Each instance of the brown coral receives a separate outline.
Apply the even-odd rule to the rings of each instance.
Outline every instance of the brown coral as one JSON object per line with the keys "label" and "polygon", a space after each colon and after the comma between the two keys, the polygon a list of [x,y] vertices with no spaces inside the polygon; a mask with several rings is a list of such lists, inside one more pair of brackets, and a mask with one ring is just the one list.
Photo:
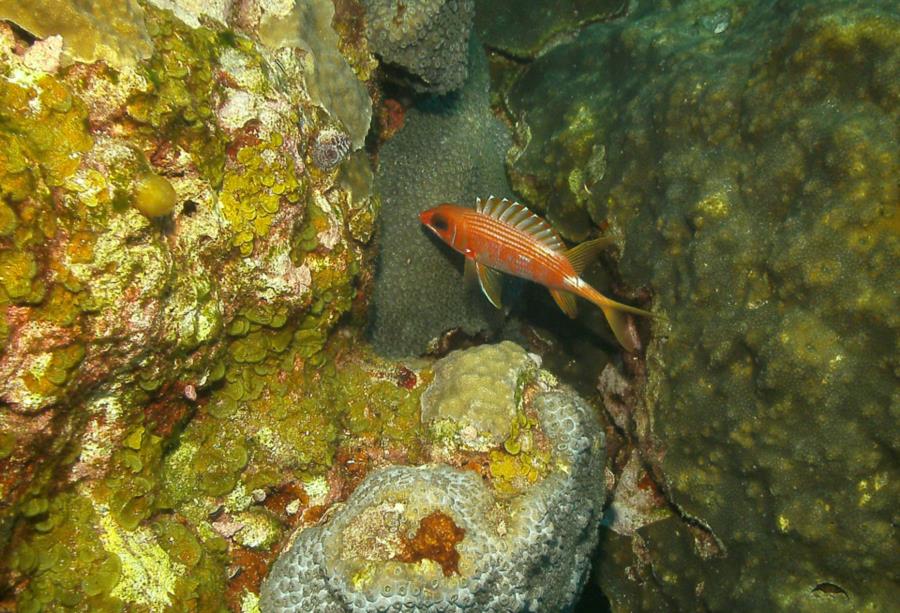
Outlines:
{"label": "brown coral", "polygon": [[421,519],[418,530],[413,538],[404,541],[404,550],[395,558],[399,561],[413,563],[426,559],[432,560],[440,565],[444,575],[459,574],[458,568],[460,555],[455,546],[465,537],[465,530],[457,526],[451,517],[441,511],[436,511]]}

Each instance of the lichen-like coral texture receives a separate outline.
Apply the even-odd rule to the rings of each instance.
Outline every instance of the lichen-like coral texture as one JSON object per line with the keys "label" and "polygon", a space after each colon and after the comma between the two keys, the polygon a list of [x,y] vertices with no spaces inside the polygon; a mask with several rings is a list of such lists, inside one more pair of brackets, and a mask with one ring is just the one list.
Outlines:
{"label": "lichen-like coral texture", "polygon": [[654,309],[665,314],[647,354],[648,383],[643,390],[644,464],[650,467],[676,515],[609,540],[599,581],[616,609],[888,610],[897,600],[896,542],[893,533],[898,495],[896,410],[900,239],[898,220],[898,127],[900,123],[900,14],[894,4],[839,1],[764,2],[692,0],[678,3],[637,3],[636,12],[618,21],[587,27],[573,40],[547,51],[522,71],[504,98],[520,138],[509,159],[514,186],[544,210],[566,237],[579,240],[599,224],[620,240],[619,270],[624,285],[651,287]]}
{"label": "lichen-like coral texture", "polygon": [[[428,423],[431,462],[418,466],[390,466],[372,471],[337,509],[316,526],[304,526],[278,558],[261,590],[260,606],[263,613],[354,610],[377,611],[411,610],[504,612],[570,610],[586,579],[591,551],[596,544],[603,492],[601,475],[604,455],[604,438],[593,410],[571,391],[563,389],[518,346],[507,342],[453,353],[435,364],[436,376],[431,385],[444,388],[426,404],[451,403],[460,395],[466,398],[465,382],[488,373],[496,373],[498,385],[483,391],[482,401],[496,389],[496,397],[486,404],[500,407],[507,418],[507,441],[516,440],[516,448],[495,444],[489,455],[446,433],[469,428],[482,419],[475,404],[471,417],[455,406],[440,412],[445,418]],[[447,388],[446,378],[457,378],[460,385]],[[534,459],[543,458],[541,469],[534,468]],[[513,487],[504,487],[515,474]]]}
{"label": "lichen-like coral texture", "polygon": [[[173,611],[238,609],[264,568],[264,556],[310,499],[298,483],[323,477],[338,452],[337,433],[346,431],[361,441],[409,439],[413,412],[402,403],[416,392],[396,382],[393,363],[377,371],[347,368],[339,385],[324,350],[332,327],[349,311],[358,311],[368,262],[365,248],[377,209],[364,181],[347,182],[340,159],[324,169],[311,164],[317,134],[347,130],[307,89],[305,77],[317,67],[307,50],[289,44],[260,46],[252,21],[238,13],[255,3],[236,3],[228,24],[191,13],[192,2],[74,2],[36,3],[40,24],[15,8],[28,3],[0,2],[0,48],[0,607],[34,611],[73,606],[81,610]],[[361,75],[373,60],[356,40],[346,40]],[[365,86],[350,68],[334,76],[364,92]],[[354,174],[366,177],[367,158],[353,157]],[[361,406],[364,390],[377,389],[377,400]],[[378,410],[385,418],[367,423],[361,413]],[[316,385],[318,400],[308,396],[318,376],[330,382]]]}

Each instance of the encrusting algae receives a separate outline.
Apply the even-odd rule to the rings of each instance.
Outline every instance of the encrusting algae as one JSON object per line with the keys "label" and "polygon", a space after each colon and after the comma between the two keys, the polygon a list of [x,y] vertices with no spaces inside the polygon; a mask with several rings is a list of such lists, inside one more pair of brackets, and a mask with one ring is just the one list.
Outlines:
{"label": "encrusting algae", "polygon": [[[258,589],[266,559],[287,523],[300,520],[306,507],[288,504],[307,499],[292,479],[321,475],[333,464],[341,418],[323,410],[330,403],[310,398],[294,406],[283,400],[287,388],[307,396],[306,381],[322,362],[329,330],[362,299],[357,285],[368,259],[365,249],[377,207],[365,190],[352,193],[337,184],[340,167],[310,173],[307,152],[317,133],[337,127],[327,110],[317,107],[304,91],[300,50],[261,48],[248,37],[211,22],[193,28],[147,3],[133,25],[146,35],[147,44],[127,62],[96,62],[50,20],[27,36],[32,23],[2,5],[0,13],[22,29],[0,22],[0,397],[0,609],[13,597],[19,610],[34,611],[73,606],[86,610],[209,610],[221,606],[223,593],[235,607]],[[223,438],[221,421],[258,417]],[[247,570],[230,583],[225,569],[237,560]],[[398,437],[409,436],[407,421],[387,428]],[[220,503],[228,513],[211,521]],[[85,9],[75,1],[60,11]],[[61,33],[64,45],[49,44]]]}
{"label": "encrusting algae", "polygon": [[[892,478],[883,434],[890,412],[890,345],[897,327],[890,262],[897,251],[893,135],[896,10],[844,0],[769,2],[690,0],[662,5],[602,0],[575,16],[526,13],[512,0],[424,0],[413,10],[397,0],[226,0],[209,4],[188,0],[0,0],[0,611],[307,611],[313,608],[475,608],[486,611],[564,610],[575,605],[594,560],[601,570],[590,589],[603,591],[616,609],[651,609],[700,603],[708,608],[875,609],[891,592],[890,569]],[[665,314],[645,352],[619,356],[571,350],[532,324],[496,322],[455,283],[459,271],[415,220],[422,207],[496,193],[489,214],[518,216],[509,182],[551,222],[515,219],[545,242],[602,235],[620,246],[607,288]],[[611,453],[595,408],[550,374],[533,349],[584,393],[603,398]],[[633,327],[614,311],[610,322],[624,348],[638,347]],[[567,251],[567,261],[576,273],[605,239]],[[495,276],[482,270],[484,293],[500,305]],[[607,330],[592,309],[575,325]],[[480,344],[488,328],[517,341]],[[527,269],[521,249],[500,268]],[[557,304],[573,315],[573,299],[557,293]],[[378,248],[371,244],[384,201]]]}

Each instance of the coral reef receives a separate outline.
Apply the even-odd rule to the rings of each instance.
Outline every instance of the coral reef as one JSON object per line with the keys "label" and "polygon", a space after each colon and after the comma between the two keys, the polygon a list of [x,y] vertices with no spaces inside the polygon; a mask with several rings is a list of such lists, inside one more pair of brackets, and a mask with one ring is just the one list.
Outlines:
{"label": "coral reef", "polygon": [[[635,13],[620,21],[590,26],[529,64],[503,97],[519,129],[509,165],[514,186],[531,202],[544,204],[548,217],[569,239],[581,239],[595,226],[604,226],[620,243],[619,273],[624,284],[651,286],[654,306],[667,316],[646,356],[648,380],[632,409],[642,456],[674,515],[614,524],[624,534],[610,539],[599,580],[617,610],[665,608],[839,610],[883,609],[896,599],[896,576],[891,526],[897,494],[895,406],[898,330],[897,138],[900,16],[892,6],[831,0],[823,2],[728,2],[694,0],[660,6],[640,2]],[[638,511],[646,503],[623,491],[616,499]]]}
{"label": "coral reef", "polygon": [[[595,546],[603,492],[600,477],[604,454],[603,435],[592,409],[570,391],[557,389],[555,381],[515,344],[505,343],[452,353],[435,364],[436,378],[426,392],[439,388],[423,405],[452,403],[448,410],[433,409],[445,417],[428,425],[435,444],[434,458],[443,457],[447,463],[387,467],[369,473],[345,502],[318,525],[302,529],[276,561],[261,591],[261,611],[360,610],[384,611],[402,609],[461,611],[562,611],[571,608],[586,578],[591,550]],[[499,447],[486,458],[447,436],[447,431],[470,428],[481,419],[479,404],[472,405],[472,416],[459,411],[457,392],[466,395],[465,382],[495,373],[501,385],[481,391],[483,400],[495,390],[497,395],[486,404],[505,407],[501,414],[509,416],[508,440],[515,439],[517,448],[511,452]],[[482,457],[480,470],[470,463]],[[456,378],[456,385],[448,386],[447,377]]]}
{"label": "coral reef", "polygon": [[116,68],[128,68],[140,60],[148,58],[153,50],[153,43],[145,25],[143,8],[138,0],[99,2],[92,0],[67,0],[63,2],[52,0],[32,0],[26,3],[15,0],[0,0],[0,18],[13,21],[37,37],[48,39],[56,38],[60,43],[61,61],[65,63],[78,62],[90,63],[101,60]]}
{"label": "coral reef", "polygon": [[311,156],[313,162],[319,169],[327,171],[333,169],[341,163],[346,156],[350,149],[351,143],[349,137],[342,132],[332,129],[321,131],[316,137],[312,147]]}
{"label": "coral reef", "polygon": [[383,61],[404,71],[403,81],[419,92],[443,94],[458,88],[467,80],[468,44],[474,11],[473,0],[426,0],[418,2],[405,2],[401,0],[362,0],[367,12],[367,34],[373,51],[379,55]]}
{"label": "coral reef", "polygon": [[[485,345],[468,350],[454,352],[433,365],[434,379],[422,396],[422,422],[442,430],[447,437],[452,431],[465,447],[485,451],[509,439],[516,415],[517,401],[516,395],[521,392],[521,380],[533,375],[535,363],[514,343],[505,342],[497,345]],[[468,438],[460,439],[464,434]]]}
{"label": "coral reef", "polygon": [[625,0],[530,0],[526,7],[519,1],[476,0],[475,21],[475,30],[487,47],[518,58],[533,58],[556,41],[576,32],[585,25],[617,16],[625,11],[629,2]]}
{"label": "coral reef", "polygon": [[375,189],[382,201],[379,240],[380,247],[371,315],[371,336],[376,349],[387,355],[399,356],[422,353],[431,341],[449,329],[460,328],[472,334],[499,324],[499,312],[464,284],[459,259],[449,257],[444,246],[423,231],[416,214],[440,201],[471,203],[478,194],[510,195],[502,162],[510,140],[507,129],[490,113],[487,66],[483,52],[474,40],[470,43],[471,71],[465,85],[455,96],[429,100],[407,112],[404,127],[381,150]]}
{"label": "coral reef", "polygon": [[349,134],[355,149],[361,148],[368,133],[372,115],[372,104],[364,85],[356,77],[354,69],[366,80],[374,67],[374,62],[369,61],[355,67],[351,65],[342,53],[340,38],[331,25],[335,17],[335,6],[331,0],[311,0],[306,2],[276,3],[269,12],[260,7],[259,30],[260,39],[271,48],[296,47],[304,50],[311,56],[311,61],[304,60],[304,77],[311,99],[324,108],[338,120]]}
{"label": "coral reef", "polygon": [[[192,25],[148,3],[140,11],[140,26],[147,38],[146,50],[120,62],[114,56],[144,35],[113,28],[119,19],[97,19],[73,34],[62,21],[47,20],[29,34],[30,22],[6,11],[18,27],[0,21],[0,547],[0,607],[31,611],[77,606],[83,610],[214,610],[254,596],[267,555],[294,517],[278,500],[262,505],[287,480],[323,478],[337,452],[334,432],[345,427],[359,437],[405,440],[416,431],[401,400],[416,393],[381,374],[350,368],[358,383],[340,379],[346,390],[377,389],[378,400],[362,407],[347,399],[341,414],[322,414],[329,401],[309,399],[309,382],[324,369],[326,340],[338,320],[361,305],[369,260],[366,250],[378,206],[366,186],[367,158],[354,157],[352,183],[338,165],[317,169],[311,160],[317,134],[345,130],[305,85],[315,62],[303,48],[259,46],[246,19],[239,32],[205,17]],[[328,77],[350,89],[366,90],[350,68]],[[59,16],[81,12],[85,2],[55,2]],[[359,415],[364,410],[381,410],[387,417],[371,426]],[[355,51],[353,65],[364,73],[372,58]],[[295,514],[305,512],[308,499],[295,490]],[[272,399],[295,400],[299,416]],[[178,2],[178,15],[190,15],[193,2]],[[98,60],[83,48],[96,40]],[[361,49],[356,40],[339,43]]]}

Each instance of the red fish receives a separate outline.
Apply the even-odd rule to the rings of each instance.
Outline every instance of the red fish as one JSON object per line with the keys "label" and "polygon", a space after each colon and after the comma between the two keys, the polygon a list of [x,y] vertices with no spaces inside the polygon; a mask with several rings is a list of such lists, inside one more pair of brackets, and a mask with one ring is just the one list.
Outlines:
{"label": "red fish", "polygon": [[603,312],[617,339],[627,351],[633,352],[638,349],[637,341],[629,330],[624,313],[652,316],[649,312],[611,300],[582,280],[580,274],[591,260],[612,242],[608,237],[587,241],[569,249],[549,223],[520,204],[509,200],[491,197],[484,201],[477,199],[475,209],[446,203],[420,213],[420,221],[451,247],[465,255],[467,273],[473,268],[484,294],[495,307],[501,308],[502,278],[501,271],[546,286],[561,309],[572,318],[577,314],[575,296],[579,296],[598,306]]}

